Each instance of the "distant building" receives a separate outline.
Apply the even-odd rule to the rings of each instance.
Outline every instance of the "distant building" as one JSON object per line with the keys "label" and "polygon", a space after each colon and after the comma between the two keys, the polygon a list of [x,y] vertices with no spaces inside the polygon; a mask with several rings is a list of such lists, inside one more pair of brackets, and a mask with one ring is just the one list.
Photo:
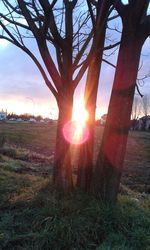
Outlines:
{"label": "distant building", "polygon": [[34,123],[36,122],[36,119],[32,118],[31,119],[30,117],[29,122]]}
{"label": "distant building", "polygon": [[6,112],[2,110],[0,112],[0,121],[6,120],[7,116],[7,110]]}
{"label": "distant building", "polygon": [[16,118],[9,118],[11,119],[7,119],[10,121],[16,121]]}
{"label": "distant building", "polygon": [[41,118],[40,123],[45,123],[44,119],[42,119]]}
{"label": "distant building", "polygon": [[139,119],[138,125],[138,129],[141,130],[145,130],[150,131],[150,116],[148,115],[149,116],[144,116]]}
{"label": "distant building", "polygon": [[22,122],[24,120],[21,118],[16,119],[17,122]]}

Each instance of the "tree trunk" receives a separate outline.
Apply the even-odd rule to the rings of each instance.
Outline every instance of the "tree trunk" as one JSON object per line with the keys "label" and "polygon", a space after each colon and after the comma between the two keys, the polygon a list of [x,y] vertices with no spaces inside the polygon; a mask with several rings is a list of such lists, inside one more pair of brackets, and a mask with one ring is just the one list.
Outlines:
{"label": "tree trunk", "polygon": [[[80,147],[80,152],[79,156],[78,167],[77,186],[89,192],[91,185],[93,170],[93,165],[94,143],[95,121],[96,106],[98,87],[99,81],[99,77],[102,63],[103,49],[104,48],[106,28],[107,18],[109,7],[109,3],[103,1],[102,8],[97,10],[100,14],[97,18],[97,30],[95,35],[94,40],[95,45],[94,52],[91,62],[89,66],[87,77],[84,97],[85,103],[85,107],[89,115],[88,121],[87,124],[89,131],[89,137],[87,141],[82,145]],[[99,28],[100,25],[100,30]]]}
{"label": "tree trunk", "polygon": [[108,115],[103,137],[102,144],[97,161],[95,169],[93,186],[96,193],[98,195],[106,202],[113,203],[116,201],[119,188],[120,180],[122,172],[124,159],[125,155],[128,132],[130,127],[130,120],[134,95],[136,79],[137,75],[141,51],[144,40],[137,31],[136,28],[131,31],[128,25],[126,25],[123,30],[116,71],[108,112]]}
{"label": "tree trunk", "polygon": [[77,186],[87,191],[90,189],[93,167],[93,163],[94,143],[94,137],[95,123],[95,119],[96,103],[98,86],[100,69],[101,67],[101,63],[102,55],[101,57],[102,51],[101,54],[99,53],[93,58],[91,63],[89,67],[86,86],[85,91],[84,99],[85,101],[85,107],[89,115],[88,119],[87,126],[89,130],[89,137],[87,141],[82,145],[80,147],[79,159],[78,164]]}
{"label": "tree trunk", "polygon": [[54,163],[53,180],[56,187],[57,188],[63,191],[67,192],[72,190],[73,188],[72,171],[71,160],[71,156],[70,143],[65,140],[63,133],[63,128],[66,123],[71,120],[72,116],[73,98],[73,91],[70,91],[69,88],[65,90],[67,91],[61,91],[61,96],[59,96],[58,105],[59,109],[59,113],[57,129],[56,142],[55,156]]}

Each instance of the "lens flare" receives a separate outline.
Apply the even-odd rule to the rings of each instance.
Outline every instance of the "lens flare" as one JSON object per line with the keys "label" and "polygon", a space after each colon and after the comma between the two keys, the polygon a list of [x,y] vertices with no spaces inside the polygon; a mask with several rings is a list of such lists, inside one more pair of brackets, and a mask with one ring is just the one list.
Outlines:
{"label": "lens flare", "polygon": [[64,125],[63,129],[63,133],[65,140],[72,144],[77,144],[75,145],[82,144],[86,141],[88,140],[89,136],[89,129],[85,126],[78,126],[78,123],[75,121],[70,121]]}

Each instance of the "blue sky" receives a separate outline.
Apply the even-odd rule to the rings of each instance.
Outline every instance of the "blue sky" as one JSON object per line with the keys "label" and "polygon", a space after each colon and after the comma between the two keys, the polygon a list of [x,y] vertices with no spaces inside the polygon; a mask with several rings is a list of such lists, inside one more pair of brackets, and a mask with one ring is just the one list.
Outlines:
{"label": "blue sky", "polygon": [[[12,45],[4,42],[0,40],[0,109],[6,109],[10,112],[23,113],[31,113],[36,115],[41,114],[45,117],[45,115],[56,119],[58,109],[54,98],[46,86],[38,70],[35,65],[27,55],[19,49]],[[110,66],[104,63],[102,69],[98,94],[97,109],[97,117],[99,117],[103,114],[107,112],[107,109],[112,86],[113,78],[115,70]],[[142,77],[150,71],[150,51],[149,47],[150,43],[149,38],[148,38],[142,50],[141,63],[143,63],[143,67],[139,73]],[[83,96],[83,89],[85,81],[85,76],[79,85],[76,90],[74,98],[75,102],[81,97]],[[140,91],[144,94],[150,93],[150,85],[149,83],[150,79],[147,79]],[[32,41],[30,41],[30,46],[34,51],[36,55],[38,54],[35,43]],[[115,64],[117,57],[117,52],[115,55],[111,56],[110,61]],[[110,34],[109,30],[109,34],[115,40],[119,40],[119,37],[114,32]],[[119,18],[118,18],[113,25],[117,24],[120,29],[121,25]]]}

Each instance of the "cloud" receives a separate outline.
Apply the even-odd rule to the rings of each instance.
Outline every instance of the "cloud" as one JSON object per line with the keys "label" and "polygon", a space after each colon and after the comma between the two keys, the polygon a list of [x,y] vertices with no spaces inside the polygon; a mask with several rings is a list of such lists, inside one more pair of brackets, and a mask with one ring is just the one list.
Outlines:
{"label": "cloud", "polygon": [[6,47],[9,43],[7,40],[1,39],[0,40],[0,51]]}
{"label": "cloud", "polygon": [[5,93],[9,95],[11,94],[26,95],[36,96],[44,98],[50,98],[51,95],[50,92],[45,84],[43,79],[35,64],[32,61],[26,54],[19,49],[12,45],[9,45],[6,50],[3,50],[0,57],[0,63],[1,67],[0,72],[0,93]]}
{"label": "cloud", "polygon": [[[53,96],[50,92],[45,83],[39,71],[36,66],[32,61],[26,54],[16,47],[10,44],[5,48],[1,49],[0,60],[0,66],[1,64],[0,73],[0,108],[7,108],[9,112],[13,111],[17,113],[31,112],[35,112],[37,114],[42,114],[46,116],[50,114],[50,110],[55,108],[57,110],[56,102]],[[34,47],[32,50],[38,50],[33,46],[36,44],[33,42],[31,42],[30,47]],[[33,100],[33,102],[29,100],[29,98]]]}
{"label": "cloud", "polygon": [[[22,51],[18,48],[12,45],[11,43],[6,46],[0,46],[0,101],[1,99],[0,105],[2,108],[9,107],[9,109],[13,108],[13,103],[15,103],[15,111],[19,104],[23,111],[33,109],[33,103],[34,101],[36,108],[37,112],[44,112],[44,110],[48,110],[53,109],[53,113],[57,108],[56,101],[45,84],[43,79],[34,62]],[[104,111],[107,110],[109,100],[111,92],[114,75],[114,69],[110,66],[103,63],[98,94],[97,108]],[[143,47],[141,59],[143,62],[143,67],[139,73],[141,75],[147,74],[149,70],[150,61],[149,42],[148,38]],[[82,98],[84,94],[84,88],[86,80],[86,74],[85,74],[75,93],[74,101],[77,101],[80,95]],[[41,58],[40,58],[36,43],[33,39],[29,39],[31,40],[26,40],[26,43],[41,62]],[[150,90],[149,79],[145,80],[145,85],[141,89],[142,93],[146,93]],[[107,59],[110,60],[114,63],[116,63],[117,57],[117,52],[116,55]],[[33,99],[33,102],[28,99],[26,97]],[[54,54],[52,51],[53,58],[55,58]]]}

